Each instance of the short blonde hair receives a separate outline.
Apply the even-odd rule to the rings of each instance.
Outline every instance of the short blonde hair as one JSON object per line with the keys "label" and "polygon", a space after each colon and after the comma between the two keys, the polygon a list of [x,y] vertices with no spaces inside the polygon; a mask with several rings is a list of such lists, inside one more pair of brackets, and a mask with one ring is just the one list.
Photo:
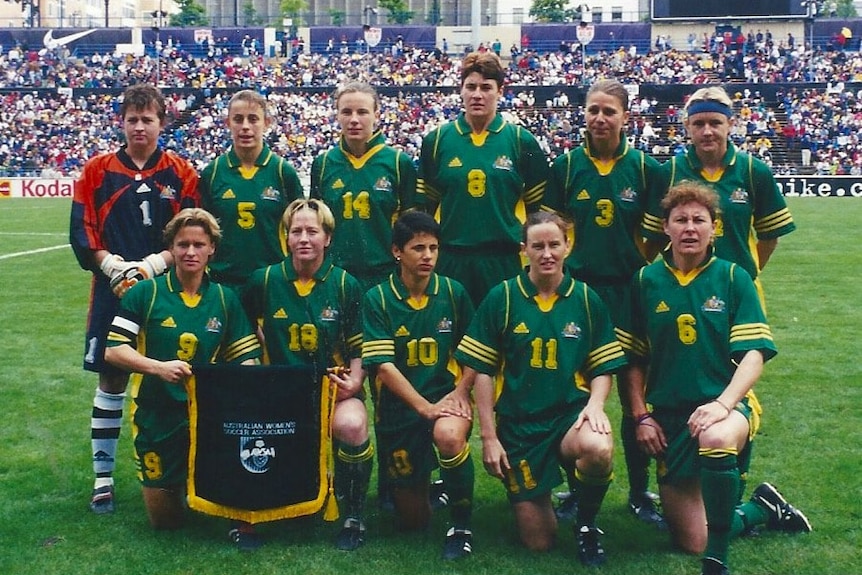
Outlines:
{"label": "short blonde hair", "polygon": [[289,230],[292,225],[292,221],[295,214],[301,210],[306,209],[317,213],[318,222],[326,233],[331,236],[335,227],[335,221],[334,216],[331,210],[323,201],[316,199],[307,199],[301,198],[293,201],[288,205],[284,212],[282,220],[286,230]]}
{"label": "short blonde hair", "polygon": [[695,104],[702,103],[713,103],[728,109],[729,117],[733,114],[733,102],[725,90],[719,86],[708,86],[697,90],[689,97],[684,106],[684,114],[686,119],[690,113],[697,113],[691,111],[691,107]]}
{"label": "short blonde hair", "polygon": [[263,110],[265,119],[272,118],[268,108],[268,103],[265,97],[261,94],[255,91],[246,89],[236,92],[231,98],[228,107],[228,113],[236,102],[243,101],[251,105],[257,105]]}
{"label": "short blonde hair", "polygon": [[172,245],[175,238],[182,228],[196,226],[202,228],[209,237],[215,248],[221,242],[222,234],[219,224],[215,217],[209,212],[201,208],[184,208],[175,215],[166,225],[163,234],[163,239],[168,246]]}

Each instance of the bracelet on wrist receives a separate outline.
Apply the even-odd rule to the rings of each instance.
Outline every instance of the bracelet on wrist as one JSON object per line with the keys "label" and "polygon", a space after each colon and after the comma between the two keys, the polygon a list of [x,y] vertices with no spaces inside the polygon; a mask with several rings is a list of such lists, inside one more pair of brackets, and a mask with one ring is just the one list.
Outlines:
{"label": "bracelet on wrist", "polygon": [[716,403],[717,403],[726,410],[728,415],[731,413],[732,409],[726,405],[717,398],[716,398],[712,401]]}
{"label": "bracelet on wrist", "polygon": [[643,424],[646,420],[651,419],[652,417],[651,413],[645,413],[641,415],[636,417],[635,420],[636,424],[639,425]]}

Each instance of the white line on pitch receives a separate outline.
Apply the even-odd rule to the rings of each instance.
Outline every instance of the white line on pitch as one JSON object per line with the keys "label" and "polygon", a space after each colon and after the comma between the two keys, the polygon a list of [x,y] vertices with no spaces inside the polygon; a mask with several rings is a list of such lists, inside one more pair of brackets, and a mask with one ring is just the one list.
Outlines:
{"label": "white line on pitch", "polygon": [[59,245],[50,247],[31,250],[26,251],[0,255],[0,260],[2,260],[21,256],[25,256],[35,254],[66,248],[70,247],[70,244],[63,244]]}
{"label": "white line on pitch", "polygon": [[62,237],[68,235],[67,233],[59,232],[0,232],[0,236],[53,236]]}

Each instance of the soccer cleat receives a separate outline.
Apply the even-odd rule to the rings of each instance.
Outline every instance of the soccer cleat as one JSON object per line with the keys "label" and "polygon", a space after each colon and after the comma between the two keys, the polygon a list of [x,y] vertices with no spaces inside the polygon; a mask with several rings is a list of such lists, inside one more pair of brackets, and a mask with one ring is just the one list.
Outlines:
{"label": "soccer cleat", "polygon": [[643,522],[654,525],[657,529],[663,531],[667,529],[667,525],[663,517],[658,510],[657,503],[658,497],[654,494],[650,492],[644,492],[643,494],[637,495],[630,494],[628,504],[630,510],[637,519]]}
{"label": "soccer cleat", "polygon": [[599,541],[599,536],[604,534],[599,528],[583,525],[576,529],[576,536],[578,544],[578,552],[580,561],[584,566],[591,567],[598,567],[605,563],[606,560],[604,551]]}
{"label": "soccer cleat", "polygon": [[812,531],[812,527],[806,516],[800,511],[788,503],[778,490],[771,484],[764,482],[756,487],[751,497],[751,501],[763,507],[771,513],[767,523],[768,528],[795,533],[806,533]]}
{"label": "soccer cleat", "polygon": [[558,520],[571,522],[576,520],[578,509],[578,501],[575,493],[568,491],[561,491],[554,494],[560,502],[554,511]]}
{"label": "soccer cleat", "polygon": [[114,512],[114,489],[112,485],[104,485],[93,490],[92,498],[90,504],[90,508],[92,512],[98,515],[105,514],[109,514]]}
{"label": "soccer cleat", "polygon": [[449,502],[449,498],[448,494],[445,490],[445,486],[442,479],[437,479],[439,480],[432,481],[429,486],[429,501],[433,510],[441,509],[447,506]]}
{"label": "soccer cleat", "polygon": [[345,551],[354,551],[364,544],[365,528],[363,523],[357,519],[353,518],[348,518],[345,522],[343,527],[337,535],[335,545],[338,550]]}
{"label": "soccer cleat", "polygon": [[472,551],[472,532],[467,529],[456,529],[453,527],[448,530],[445,541],[442,555],[444,560],[453,560],[469,556]]}
{"label": "soccer cleat", "polygon": [[702,564],[701,575],[731,575],[726,565],[717,559],[710,557],[706,557],[702,559]]}
{"label": "soccer cleat", "polygon": [[229,539],[233,542],[237,549],[242,552],[249,552],[258,549],[264,545],[264,538],[249,526],[244,529],[236,528],[230,530],[228,534]]}

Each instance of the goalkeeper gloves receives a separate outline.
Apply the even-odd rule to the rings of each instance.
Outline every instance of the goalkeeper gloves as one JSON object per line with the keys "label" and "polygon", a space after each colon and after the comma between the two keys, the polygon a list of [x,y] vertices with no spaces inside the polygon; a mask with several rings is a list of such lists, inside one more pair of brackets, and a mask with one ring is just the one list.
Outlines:
{"label": "goalkeeper gloves", "polygon": [[113,280],[115,276],[122,273],[132,265],[125,261],[121,256],[109,253],[101,262],[99,265],[101,270],[109,279]]}
{"label": "goalkeeper gloves", "polygon": [[111,289],[118,298],[122,298],[131,286],[138,282],[160,275],[166,270],[167,266],[165,259],[159,254],[150,254],[140,261],[124,262],[124,266],[122,271],[111,278]]}

